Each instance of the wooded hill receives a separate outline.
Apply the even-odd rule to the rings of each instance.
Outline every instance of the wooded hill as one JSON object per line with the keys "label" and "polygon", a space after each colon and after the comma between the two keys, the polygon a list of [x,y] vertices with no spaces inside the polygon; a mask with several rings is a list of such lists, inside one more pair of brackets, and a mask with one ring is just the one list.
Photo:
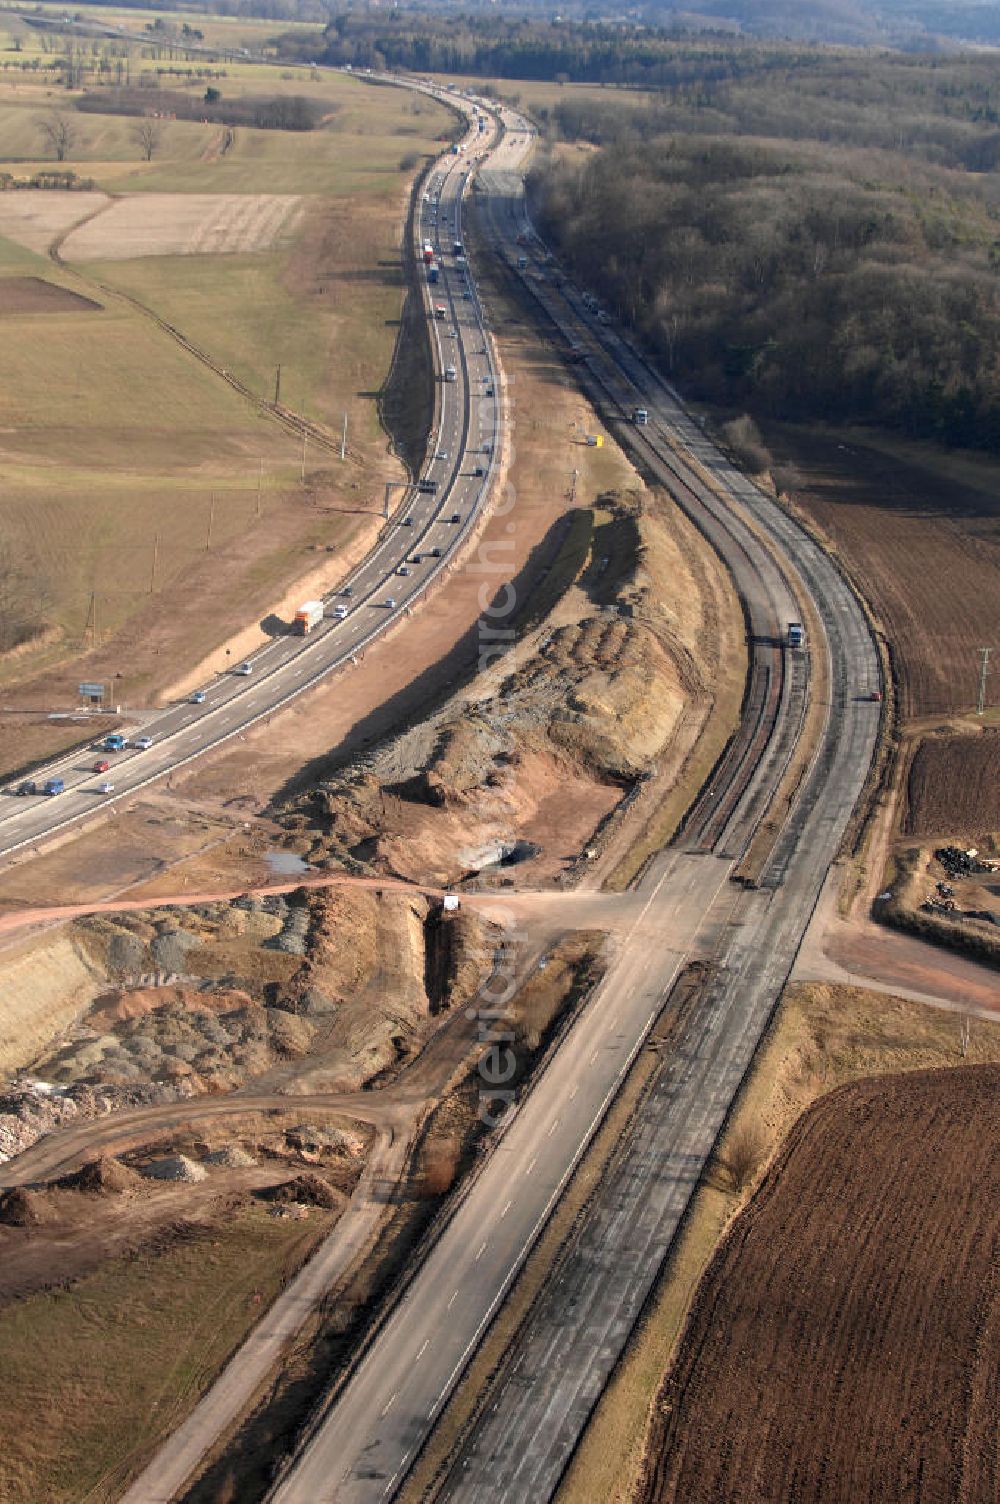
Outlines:
{"label": "wooded hill", "polygon": [[1000,77],[988,62],[972,59],[933,60],[824,53],[781,71],[772,52],[755,74],[665,91],[662,104],[648,112],[620,103],[562,101],[546,119],[551,141],[595,144],[586,154],[557,146],[530,179],[536,215],[549,242],[620,318],[637,329],[685,389],[706,399],[784,417],[875,422],[946,443],[1000,450],[1000,188],[993,174],[1000,152]]}

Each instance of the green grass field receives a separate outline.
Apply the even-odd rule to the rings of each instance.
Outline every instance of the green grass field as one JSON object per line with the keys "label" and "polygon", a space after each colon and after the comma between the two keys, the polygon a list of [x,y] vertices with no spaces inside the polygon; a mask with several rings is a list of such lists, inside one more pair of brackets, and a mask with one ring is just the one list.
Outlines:
{"label": "green grass field", "polygon": [[[15,237],[28,233],[13,215],[0,238],[0,277],[37,277],[95,299],[101,311],[17,312],[16,292],[0,302],[0,549],[7,544],[43,600],[45,621],[56,629],[36,656],[0,664],[0,683],[67,662],[66,683],[77,682],[67,661],[84,647],[93,592],[99,593],[104,655],[118,655],[136,693],[147,693],[257,616],[314,564],[308,550],[348,538],[360,496],[380,484],[365,473],[387,468],[374,397],[388,370],[402,297],[398,247],[411,168],[400,167],[404,156],[430,154],[452,121],[444,109],[337,74],[307,88],[330,105],[325,126],[309,134],[238,128],[232,149],[219,157],[220,127],[166,120],[153,162],[140,162],[132,119],[72,112],[72,97],[0,71],[0,167],[25,178],[40,164],[38,119],[56,105],[72,118],[75,142],[66,165],[112,193],[302,194],[303,210],[294,230],[274,247],[239,254],[151,255],[73,265],[71,240],[62,266],[43,253],[53,234],[101,200],[40,194],[31,251]],[[344,467],[315,447],[306,470],[323,471],[322,484],[301,491],[301,444],[121,297],[118,288],[163,317],[260,396],[273,397],[275,366],[282,365],[281,403],[339,432],[346,411],[353,461]],[[222,88],[255,94],[303,88],[304,77],[278,77],[279,69],[244,66]],[[190,608],[192,582],[212,595],[211,611]],[[28,202],[16,194],[0,195],[0,213]],[[257,490],[263,463],[264,525],[258,526]],[[155,210],[169,230],[171,201],[159,199]],[[9,18],[0,16],[0,46],[11,42]]]}
{"label": "green grass field", "polygon": [[[202,32],[204,45],[227,50],[247,49],[256,53],[264,50],[272,38],[281,33],[296,33],[315,36],[320,42],[323,29],[322,23],[261,19],[213,14],[186,9],[182,12],[168,10],[88,5],[83,15],[86,20],[105,23],[142,35],[146,24],[160,19],[179,30],[184,23]],[[0,10],[0,37],[6,32],[24,37],[39,34],[11,13]],[[60,19],[68,13],[66,6],[41,3],[31,8],[44,16]]]}
{"label": "green grass field", "polygon": [[65,1288],[32,1297],[0,1311],[0,1342],[4,1355],[0,1384],[0,1496],[9,1504],[76,1504],[117,1499],[123,1485],[192,1406],[230,1354],[280,1291],[287,1271],[297,1267],[331,1224],[331,1214],[314,1209],[308,1223],[275,1220],[261,1206],[243,1207],[227,1223],[198,1238],[180,1239],[164,1251],[149,1250],[108,1260],[100,1270]]}
{"label": "green grass field", "polygon": [[592,84],[571,83],[563,85],[550,80],[540,81],[502,78],[489,80],[480,77],[453,75],[435,75],[435,81],[445,87],[453,84],[476,91],[489,83],[503,99],[511,100],[517,98],[522,106],[529,111],[542,107],[550,108],[562,101],[613,103],[624,107],[647,108],[661,97],[658,91]]}

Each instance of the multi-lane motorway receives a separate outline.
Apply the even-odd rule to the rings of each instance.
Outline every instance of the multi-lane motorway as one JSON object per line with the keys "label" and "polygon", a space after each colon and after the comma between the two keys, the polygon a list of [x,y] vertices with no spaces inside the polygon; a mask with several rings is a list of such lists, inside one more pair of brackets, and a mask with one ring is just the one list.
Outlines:
{"label": "multi-lane motorway", "polygon": [[[540,315],[589,356],[583,385],[608,409],[647,408],[650,423],[631,435],[636,457],[670,489],[727,562],[745,604],[750,629],[752,677],[744,726],[708,794],[722,803],[721,818],[703,803],[682,844],[654,861],[639,886],[647,898],[632,934],[621,941],[600,987],[500,1136],[493,1152],[340,1396],[320,1415],[272,1497],[279,1504],[373,1504],[396,1493],[686,961],[708,957],[713,978],[688,1019],[658,1090],[646,1101],[568,1262],[534,1307],[494,1392],[443,1486],[443,1497],[530,1504],[550,1498],[669,1249],[681,1217],[790,970],[822,883],[864,782],[877,732],[878,659],[859,605],[827,557],[709,443],[669,388],[567,283],[559,287],[535,264],[524,271]],[[802,726],[810,660],[782,646],[788,620],[798,616],[793,586],[811,595],[825,634],[809,651],[828,656],[831,693],[820,745],[758,888],[746,892],[727,880],[776,790]],[[485,225],[500,254],[517,263],[517,236],[528,233],[520,168],[530,135],[526,121],[505,110],[506,137],[480,175]]]}
{"label": "multi-lane motorway", "polygon": [[[31,774],[39,789],[52,777],[64,780],[61,794],[17,796],[15,784],[0,791],[0,857],[35,844],[56,831],[98,813],[223,742],[274,711],[330,673],[346,665],[413,608],[467,539],[489,494],[498,457],[500,425],[497,373],[477,294],[453,246],[462,240],[465,195],[472,169],[469,148],[484,149],[493,139],[493,121],[486,133],[471,128],[460,153],[443,156],[430,172],[415,226],[416,254],[425,240],[432,244],[439,269],[438,283],[430,287],[422,266],[418,274],[432,333],[437,394],[434,442],[418,484],[390,490],[391,512],[375,549],[326,602],[326,618],[307,636],[277,636],[253,654],[246,674],[239,665],[204,684],[200,704],[190,700],[126,720],[121,729],[153,738],[151,748],[108,754],[95,747],[62,756]],[[112,765],[106,773],[96,773],[95,762],[106,757]],[[445,309],[445,318],[434,317],[434,304]],[[100,792],[105,780],[113,785],[111,793]],[[455,379],[443,379],[449,365]]]}
{"label": "multi-lane motorway", "polygon": [[[681,1216],[787,977],[822,883],[864,781],[877,730],[877,659],[861,610],[829,558],[715,449],[672,392],[567,280],[556,285],[535,241],[522,279],[545,326],[588,354],[580,379],[605,412],[626,420],[634,405],[647,408],[649,424],[621,432],[639,462],[667,486],[726,561],[745,604],[753,667],[743,727],[678,845],[652,863],[638,887],[643,900],[631,933],[620,938],[602,984],[498,1137],[490,1156],[342,1392],[321,1412],[273,1494],[279,1504],[366,1503],[394,1496],[687,960],[708,957],[713,978],[688,1018],[663,1081],[645,1104],[567,1264],[536,1305],[503,1373],[496,1399],[475,1427],[443,1489],[447,1497],[539,1502],[550,1497],[668,1250]],[[451,363],[457,379],[438,382],[436,454],[425,469],[439,490],[409,493],[373,554],[332,604],[349,608],[343,621],[327,620],[312,639],[278,639],[255,657],[249,676],[227,675],[206,686],[205,704],[172,707],[142,725],[154,746],[116,760],[115,797],[123,796],[259,718],[353,655],[422,593],[484,503],[499,445],[498,376],[474,287],[455,257],[469,168],[462,154],[438,164],[421,207],[416,238],[433,242],[442,271],[428,298],[440,374]],[[778,786],[803,722],[810,662],[826,654],[831,698],[821,742],[757,889],[745,891],[728,880]],[[518,236],[529,236],[521,174],[531,138],[527,121],[503,110],[504,135],[481,171],[481,235],[515,263]],[[0,852],[12,849],[99,805],[88,759],[68,759],[67,793],[50,800],[1,800]],[[824,631],[804,655],[788,653],[783,638],[800,590],[808,591]]]}

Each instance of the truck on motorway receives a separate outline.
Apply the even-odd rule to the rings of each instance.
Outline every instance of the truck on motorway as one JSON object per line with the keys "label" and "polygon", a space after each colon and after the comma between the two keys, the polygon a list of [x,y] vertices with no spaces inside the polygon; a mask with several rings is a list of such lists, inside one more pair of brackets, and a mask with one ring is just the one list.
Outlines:
{"label": "truck on motorway", "polygon": [[324,606],[322,600],[310,600],[303,603],[296,611],[294,621],[294,628],[298,635],[306,635],[322,621],[324,616]]}
{"label": "truck on motorway", "polygon": [[436,263],[432,262],[428,264],[427,271],[428,280],[431,285],[436,284],[439,279],[439,269]]}
{"label": "truck on motorway", "polygon": [[805,644],[805,634],[803,624],[793,621],[788,624],[787,635],[787,643],[790,648],[802,648]]}
{"label": "truck on motorway", "polygon": [[461,239],[457,238],[453,240],[453,253],[456,257],[462,255],[464,248]]}
{"label": "truck on motorway", "polygon": [[103,749],[108,752],[119,752],[125,749],[127,745],[127,740],[124,734],[118,733],[112,733],[105,736],[102,745]]}
{"label": "truck on motorway", "polygon": [[422,251],[423,259],[425,264],[429,265],[433,262],[434,256],[433,245],[428,241],[424,241]]}
{"label": "truck on motorway", "polygon": [[457,381],[457,371],[455,365],[449,365],[445,367],[444,376],[444,380],[447,382],[453,382]]}
{"label": "truck on motorway", "polygon": [[528,263],[527,257],[523,254],[518,256],[516,264],[518,270],[526,270]]}
{"label": "truck on motorway", "polygon": [[635,407],[632,414],[633,421],[636,426],[648,426],[648,410],[640,407]]}
{"label": "truck on motorway", "polygon": [[57,776],[48,779],[45,783],[43,789],[44,795],[53,796],[63,793],[65,788],[64,778]]}
{"label": "truck on motorway", "polygon": [[447,315],[447,308],[445,304],[439,303],[435,305],[434,310],[435,317],[439,320],[444,320]]}

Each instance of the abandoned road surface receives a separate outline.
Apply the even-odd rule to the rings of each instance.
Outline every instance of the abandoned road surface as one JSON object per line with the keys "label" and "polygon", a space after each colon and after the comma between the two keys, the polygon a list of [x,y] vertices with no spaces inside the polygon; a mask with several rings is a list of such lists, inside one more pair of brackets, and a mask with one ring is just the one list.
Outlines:
{"label": "abandoned road surface", "polygon": [[[604,980],[501,1135],[491,1155],[342,1393],[320,1414],[271,1498],[278,1504],[371,1504],[395,1495],[684,965],[701,956],[713,962],[712,976],[654,1094],[635,1123],[620,1168],[606,1183],[570,1263],[544,1292],[510,1355],[499,1388],[444,1484],[448,1498],[532,1504],[552,1496],[595,1402],[630,1332],[795,959],[822,883],[864,783],[878,729],[869,693],[878,683],[877,656],[860,607],[827,557],[706,440],[673,394],[615,332],[589,314],[571,286],[558,291],[528,268],[524,280],[546,316],[575,346],[590,341],[586,385],[627,415],[631,403],[647,407],[652,422],[634,444],[725,557],[749,609],[754,648],[765,648],[761,670],[781,681],[760,700],[772,721],[763,753],[749,727],[726,779],[737,789],[726,821],[700,823],[713,837],[663,853],[643,877],[643,943],[620,935]],[[812,598],[827,639],[810,650],[829,654],[831,694],[822,741],[756,891],[743,891],[727,880],[769,804],[801,727],[808,679],[780,648],[796,578]],[[505,257],[532,232],[525,215],[520,167],[532,137],[526,121],[504,110],[505,138],[481,174],[481,202]],[[651,924],[658,925],[659,945],[644,938]]]}

